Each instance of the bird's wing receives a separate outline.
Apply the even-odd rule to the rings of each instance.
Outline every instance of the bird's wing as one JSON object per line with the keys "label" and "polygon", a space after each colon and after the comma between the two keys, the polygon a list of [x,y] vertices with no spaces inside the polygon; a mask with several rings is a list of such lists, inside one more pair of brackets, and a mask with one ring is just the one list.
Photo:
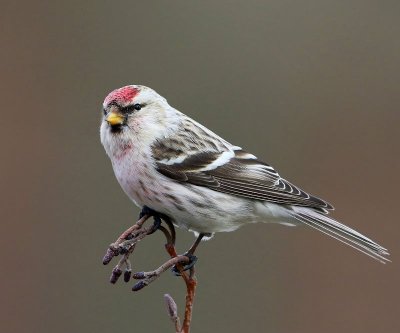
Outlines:
{"label": "bird's wing", "polygon": [[[199,129],[205,133],[193,135],[192,131],[198,131],[198,127],[190,129],[186,126],[184,134],[180,131],[167,138],[154,144],[152,150],[156,169],[165,176],[179,182],[208,188],[216,191],[251,199],[271,202],[283,205],[290,205],[289,214],[294,218],[382,262],[389,261],[386,257],[389,253],[385,248],[354,230],[338,222],[326,215],[333,207],[325,201],[309,194],[282,178],[271,166],[259,160],[255,156],[244,151],[239,147],[232,146],[212,132],[203,127]],[[188,134],[193,140],[184,137]]]}
{"label": "bird's wing", "polygon": [[198,141],[193,143],[193,148],[188,140],[176,136],[155,143],[152,148],[156,169],[165,176],[178,182],[207,187],[212,190],[252,199],[272,202],[284,205],[295,205],[309,207],[325,213],[327,209],[334,209],[331,205],[322,199],[312,196],[284,179],[269,165],[259,160],[253,155],[246,152],[235,146],[230,146],[225,140],[218,141],[219,137],[210,131],[214,136],[209,140],[202,140],[200,145]]}

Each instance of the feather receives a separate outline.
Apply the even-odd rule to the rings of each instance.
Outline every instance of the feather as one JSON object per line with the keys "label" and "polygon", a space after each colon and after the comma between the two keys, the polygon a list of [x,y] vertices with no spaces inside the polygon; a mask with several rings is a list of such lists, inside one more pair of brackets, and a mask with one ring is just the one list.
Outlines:
{"label": "feather", "polygon": [[390,260],[383,256],[390,255],[386,249],[370,239],[351,228],[340,223],[332,218],[321,214],[311,209],[300,207],[292,206],[289,214],[296,219],[313,228],[318,230],[327,235],[377,260],[384,263]]}
{"label": "feather", "polygon": [[[324,213],[333,207],[325,201],[309,194],[282,178],[271,166],[259,160],[255,156],[244,151],[238,147],[226,146],[226,142],[212,143],[204,143],[208,150],[187,150],[183,141],[179,139],[179,132],[176,135],[165,140],[156,142],[152,149],[153,155],[156,162],[156,169],[165,176],[178,181],[193,185],[207,187],[213,190],[242,197],[288,205],[296,205],[314,208]],[[181,155],[184,150],[186,155]],[[214,149],[219,146],[220,150]]]}
{"label": "feather", "polygon": [[[124,190],[134,202],[141,206],[146,205],[160,212],[175,218],[176,224],[190,230],[205,233],[236,230],[240,225],[252,222],[263,221],[306,224],[382,262],[386,261],[387,250],[363,235],[327,216],[329,210],[334,208],[327,202],[309,194],[281,177],[276,170],[253,155],[226,141],[210,130],[170,106],[164,98],[148,87],[132,85],[118,89],[109,94],[103,105],[105,115],[101,127],[101,140],[107,153],[112,161],[115,173]],[[126,117],[126,123],[115,133],[106,117],[107,112],[111,112],[111,108],[118,108]]]}

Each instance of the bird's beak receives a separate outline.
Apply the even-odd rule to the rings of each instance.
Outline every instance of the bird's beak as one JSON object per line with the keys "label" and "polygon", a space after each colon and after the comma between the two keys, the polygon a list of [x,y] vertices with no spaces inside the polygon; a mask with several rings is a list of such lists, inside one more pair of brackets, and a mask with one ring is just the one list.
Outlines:
{"label": "bird's beak", "polygon": [[120,114],[114,111],[110,111],[112,112],[109,112],[105,119],[111,126],[120,125],[122,125],[124,122],[124,117]]}

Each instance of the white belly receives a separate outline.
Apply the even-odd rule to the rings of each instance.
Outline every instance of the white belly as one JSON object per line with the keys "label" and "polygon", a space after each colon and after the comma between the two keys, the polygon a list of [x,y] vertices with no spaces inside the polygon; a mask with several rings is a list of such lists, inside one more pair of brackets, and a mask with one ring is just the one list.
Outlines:
{"label": "white belly", "polygon": [[147,206],[161,213],[168,215],[177,226],[189,230],[201,233],[208,233],[232,231],[245,224],[262,221],[267,222],[278,222],[282,208],[276,205],[248,199],[214,191],[205,187],[176,182],[166,177],[153,168],[151,163],[141,156],[140,163],[124,158],[113,161],[113,166],[116,177],[124,191],[135,204],[140,207]]}

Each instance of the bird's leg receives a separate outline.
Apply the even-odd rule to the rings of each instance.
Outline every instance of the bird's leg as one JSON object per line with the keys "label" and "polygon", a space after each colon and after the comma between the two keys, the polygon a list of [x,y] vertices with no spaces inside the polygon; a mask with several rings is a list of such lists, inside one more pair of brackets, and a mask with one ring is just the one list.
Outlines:
{"label": "bird's leg", "polygon": [[156,230],[160,229],[161,231],[161,224],[163,220],[167,226],[167,229],[163,228],[163,233],[166,234],[165,231],[168,231],[169,236],[166,235],[167,241],[166,247],[167,246],[175,246],[176,234],[174,226],[170,218],[167,216],[161,213],[156,212],[156,211],[146,206],[143,206],[141,213],[140,212],[139,218],[143,218],[143,216],[151,216],[154,218],[154,222],[152,230],[147,234],[153,234]]}
{"label": "bird's leg", "polygon": [[[192,245],[189,250],[185,253],[182,255],[188,257],[189,261],[190,262],[183,266],[183,271],[185,271],[189,270],[194,266],[198,259],[194,254],[195,251],[203,238],[209,236],[209,234],[207,233],[200,233],[196,240]],[[177,276],[181,276],[181,274],[175,264],[172,268],[172,272]]]}
{"label": "bird's leg", "polygon": [[154,223],[151,229],[148,233],[148,235],[149,235],[155,232],[160,227],[161,223],[161,214],[150,208],[144,205],[139,215],[139,219],[140,219],[147,215],[148,216],[152,216],[154,220]]}
{"label": "bird's leg", "polygon": [[167,227],[167,229],[169,233],[169,239],[167,236],[167,243],[166,245],[168,251],[168,247],[173,247],[175,246],[176,236],[175,228],[171,220],[168,216],[164,215],[161,215],[162,220],[164,221]]}

